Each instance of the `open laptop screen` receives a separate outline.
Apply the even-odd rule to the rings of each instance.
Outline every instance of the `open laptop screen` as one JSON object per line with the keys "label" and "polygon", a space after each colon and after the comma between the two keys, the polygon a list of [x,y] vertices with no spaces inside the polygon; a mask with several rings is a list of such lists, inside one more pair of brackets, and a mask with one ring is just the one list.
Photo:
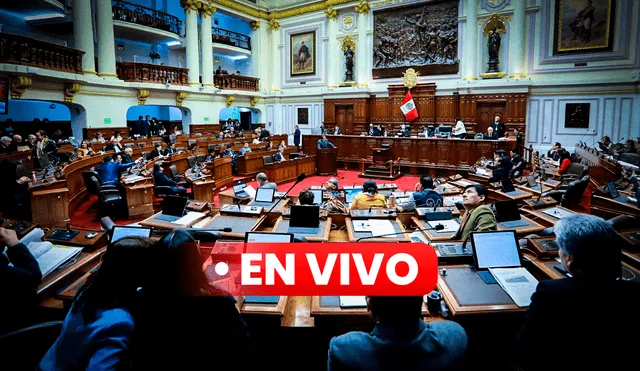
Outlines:
{"label": "open laptop screen", "polygon": [[497,217],[497,222],[504,222],[520,220],[521,218],[520,213],[518,207],[517,201],[513,200],[507,200],[505,201],[499,201],[495,202],[495,205]]}
{"label": "open laptop screen", "polygon": [[614,182],[607,182],[606,185],[609,191],[612,198],[616,198],[620,196],[620,194],[617,189]]}
{"label": "open laptop screen", "polygon": [[284,243],[293,242],[294,238],[294,234],[284,233],[279,233],[257,232],[247,232],[245,236],[245,242],[259,242],[280,243]]}
{"label": "open laptop screen", "polygon": [[113,227],[113,233],[111,239],[114,242],[122,238],[129,237],[150,237],[153,229],[146,227],[136,227],[118,226]]}
{"label": "open laptop screen", "polygon": [[322,204],[323,196],[323,190],[321,189],[313,189],[309,191],[312,193],[314,197],[313,202],[314,200],[314,205],[320,205]]}
{"label": "open laptop screen", "polygon": [[472,232],[471,237],[474,258],[477,269],[498,268],[517,267],[521,267],[521,259],[519,249],[517,243],[515,231],[493,231],[489,232]]}
{"label": "open laptop screen", "polygon": [[165,200],[165,205],[163,209],[162,214],[176,216],[181,217],[184,215],[184,211],[188,200],[187,197],[175,196],[168,196]]}
{"label": "open laptop screen", "polygon": [[319,213],[320,209],[319,206],[303,205],[295,205],[291,207],[289,227],[300,227],[315,228],[319,227]]}
{"label": "open laptop screen", "polygon": [[258,188],[256,193],[255,200],[257,202],[273,202],[275,193],[275,189],[271,188]]}
{"label": "open laptop screen", "polygon": [[243,191],[245,187],[245,184],[243,183],[240,183],[233,185],[233,189],[236,194]]}

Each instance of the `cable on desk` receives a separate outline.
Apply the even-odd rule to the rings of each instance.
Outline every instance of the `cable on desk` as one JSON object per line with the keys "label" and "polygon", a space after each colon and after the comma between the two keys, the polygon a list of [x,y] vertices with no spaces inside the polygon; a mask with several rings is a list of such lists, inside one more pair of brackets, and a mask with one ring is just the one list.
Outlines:
{"label": "cable on desk", "polygon": [[525,250],[528,251],[534,255],[534,260],[526,259],[531,262],[537,260],[538,260],[538,256],[537,253],[536,253],[532,250],[528,248],[522,247],[520,247],[521,250]]}
{"label": "cable on desk", "polygon": [[637,276],[636,275],[634,272],[627,268],[623,266],[622,265],[622,269],[625,270],[630,273],[632,277],[626,278],[621,276],[620,279],[624,281],[631,281],[635,280]]}
{"label": "cable on desk", "polygon": [[337,229],[337,225],[333,223],[331,223],[330,229],[333,230]]}

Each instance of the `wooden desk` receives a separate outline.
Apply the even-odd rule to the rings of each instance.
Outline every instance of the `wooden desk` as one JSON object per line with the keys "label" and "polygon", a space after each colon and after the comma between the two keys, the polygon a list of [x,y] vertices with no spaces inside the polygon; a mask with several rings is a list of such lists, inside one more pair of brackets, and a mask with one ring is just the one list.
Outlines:
{"label": "wooden desk", "polygon": [[244,238],[246,232],[253,231],[264,220],[264,216],[260,217],[247,217],[228,215],[216,214],[202,229],[213,228],[232,228],[232,232],[220,232],[221,236],[225,237]]}
{"label": "wooden desk", "polygon": [[[331,227],[331,223],[332,219],[330,217],[325,220],[320,220],[319,230],[317,234],[314,235],[304,234],[299,235],[303,237],[308,241],[317,242],[325,242],[329,241],[329,235]],[[288,233],[289,224],[290,220],[281,217],[277,219],[272,230],[273,232],[284,233]]]}
{"label": "wooden desk", "polygon": [[212,174],[218,188],[221,188],[233,184],[232,163],[232,159],[229,157],[222,157],[220,158],[216,158],[211,162],[205,163],[205,168],[210,171],[210,174]]}
{"label": "wooden desk", "polygon": [[27,221],[21,221],[17,220],[0,218],[0,227],[11,229],[16,231],[17,237],[20,239],[37,227],[37,224]]}
{"label": "wooden desk", "polygon": [[31,203],[31,212],[32,216],[31,220],[35,223],[45,226],[51,226],[62,221],[69,221],[69,190],[66,186],[66,181],[54,180],[50,183],[44,183],[29,187],[29,191]]}
{"label": "wooden desk", "polygon": [[455,236],[456,232],[445,232],[441,233],[430,229],[431,227],[428,222],[429,221],[419,219],[416,217],[412,217],[411,219],[416,226],[420,229],[425,229],[420,232],[431,242],[436,241],[446,241],[451,240]]}
{"label": "wooden desk", "polygon": [[621,202],[610,198],[594,195],[591,198],[591,213],[595,215],[600,216],[606,219],[619,215],[626,215],[640,218],[640,207],[630,202]]}
{"label": "wooden desk", "polygon": [[[270,211],[272,212],[279,212],[281,213],[282,211],[286,206],[289,201],[289,197],[284,199],[275,199],[273,203],[272,203],[268,206],[260,206],[258,207],[262,207],[263,214],[264,213],[268,212],[273,206],[273,210]],[[253,206],[255,202],[255,200],[251,200],[248,204],[248,206]]]}
{"label": "wooden desk", "polygon": [[183,152],[181,153],[176,153],[172,154],[166,159],[162,161],[165,174],[171,178],[174,177],[173,176],[170,170],[170,165],[175,165],[177,170],[179,174],[186,172],[189,168],[188,158],[194,154],[187,152]]}
{"label": "wooden desk", "polygon": [[[521,212],[527,213],[531,215],[529,218],[534,220],[538,222],[542,225],[546,227],[550,227],[554,225],[559,219],[549,215],[542,211],[550,209],[552,208],[548,208],[544,209],[531,210],[521,209]],[[568,212],[574,214],[575,212],[561,206],[553,206]]]}
{"label": "wooden desk", "polygon": [[[534,258],[530,255],[526,256],[530,258],[529,264],[550,279],[562,279],[567,277],[555,268],[557,266],[561,268],[562,264],[555,259],[543,260]],[[632,266],[625,262],[622,262],[622,277],[631,281],[640,282],[640,270]]]}
{"label": "wooden desk", "polygon": [[[437,288],[438,288],[453,317],[458,316],[475,314],[520,312],[524,312],[528,309],[518,307],[504,290],[498,285],[488,285],[484,283],[470,265],[449,265],[446,267],[447,275],[443,278],[441,269],[439,272]],[[461,294],[456,290],[468,289],[475,292],[475,288],[469,286],[466,282],[473,282],[478,285],[477,287],[490,291],[493,296],[480,295],[462,300],[457,296]],[[454,283],[460,287],[457,289],[451,284],[446,281],[455,274],[463,276],[468,276],[477,275],[477,281],[467,281]]]}
{"label": "wooden desk", "polygon": [[130,218],[146,217],[152,215],[154,211],[153,208],[153,182],[151,178],[145,178],[131,184],[125,184],[127,206],[128,214]]}
{"label": "wooden desk", "polygon": [[[66,225],[57,225],[44,235],[43,240],[56,244],[67,246],[85,247],[85,251],[91,251],[106,247],[108,243],[107,234],[105,231],[97,229],[73,227],[70,230],[80,232],[70,240],[63,240],[55,239],[53,234],[57,230],[67,231]],[[98,233],[95,237],[89,239],[85,236],[89,233]]]}
{"label": "wooden desk", "polygon": [[308,176],[315,174],[316,171],[315,166],[315,159],[314,155],[309,157],[299,158],[292,160],[288,160],[277,163],[270,164],[264,166],[263,170],[266,174],[270,182],[281,183],[293,180],[297,178],[299,174],[304,173]]}
{"label": "wooden desk", "polygon": [[514,192],[506,193],[501,190],[497,189],[489,189],[489,199],[493,198],[494,199],[499,201],[508,200],[522,201],[533,197],[533,194],[527,191],[516,188]]}
{"label": "wooden desk", "polygon": [[222,191],[218,192],[218,197],[219,207],[225,204],[237,204],[238,202],[241,204],[247,204],[252,201],[250,197],[242,198],[236,197],[232,187],[230,187]]}
{"label": "wooden desk", "polygon": [[318,175],[333,175],[337,174],[336,169],[336,159],[337,153],[335,149],[331,148],[324,149],[317,149],[316,156],[316,164]]}
{"label": "wooden desk", "polygon": [[434,189],[437,192],[442,196],[449,196],[462,194],[463,190],[463,189],[459,187],[446,184],[444,184],[439,186]]}
{"label": "wooden desk", "polygon": [[140,225],[160,229],[168,229],[170,230],[182,228],[188,228],[198,223],[198,222],[206,217],[206,214],[199,218],[186,225],[180,225],[165,221],[157,219],[156,220],[156,216],[162,214],[162,211],[154,214],[150,217],[139,222]]}
{"label": "wooden desk", "polygon": [[450,184],[454,185],[463,189],[467,186],[470,185],[478,185],[481,183],[467,179],[462,178],[462,179],[448,181],[448,184]]}
{"label": "wooden desk", "polygon": [[85,274],[68,286],[62,291],[59,294],[55,295],[55,299],[63,301],[63,308],[69,308],[79,293],[82,288],[87,282],[90,278],[96,272],[100,265],[101,264],[97,264],[94,268],[85,273]]}
{"label": "wooden desk", "polygon": [[403,225],[397,220],[390,220],[394,228],[394,232],[398,232],[398,236],[391,236],[371,238],[372,234],[371,232],[354,232],[353,221],[350,217],[346,217],[345,221],[348,237],[349,242],[355,242],[361,238],[367,238],[362,241],[367,242],[410,242],[410,238],[407,237],[407,233]]}
{"label": "wooden desk", "polygon": [[554,188],[547,185],[543,183],[542,186],[542,192],[540,190],[540,186],[538,183],[537,187],[533,188],[529,187],[526,185],[514,184],[515,188],[518,190],[520,190],[533,194],[536,199],[541,193],[546,193],[553,190]]}
{"label": "wooden desk", "polygon": [[535,198],[523,200],[526,206],[530,206],[533,210],[547,208],[552,207],[558,205],[558,201],[551,197],[546,197],[540,198],[538,201],[537,195]]}
{"label": "wooden desk", "polygon": [[509,228],[505,227],[502,223],[497,223],[497,231],[511,230],[515,230],[517,235],[523,236],[530,234],[534,234],[542,231],[545,227],[539,224],[525,216],[521,214],[521,220],[528,225]]}
{"label": "wooden desk", "polygon": [[629,263],[637,268],[640,268],[640,229],[635,229],[633,230],[618,232],[621,237],[628,243],[628,246],[622,248],[622,254],[623,260],[629,261]]}
{"label": "wooden desk", "polygon": [[195,175],[192,171],[192,168],[185,173],[185,177],[186,181],[190,184],[193,192],[193,199],[200,200],[212,203],[214,202],[214,192],[216,188],[216,182],[211,176],[207,175],[202,175],[199,177],[195,177]]}
{"label": "wooden desk", "polygon": [[275,322],[274,325],[281,326],[285,323],[283,323],[286,308],[288,301],[288,296],[280,296],[277,304],[267,304],[243,303],[240,311],[245,319],[252,321],[259,319],[254,317],[259,317],[260,322]]}

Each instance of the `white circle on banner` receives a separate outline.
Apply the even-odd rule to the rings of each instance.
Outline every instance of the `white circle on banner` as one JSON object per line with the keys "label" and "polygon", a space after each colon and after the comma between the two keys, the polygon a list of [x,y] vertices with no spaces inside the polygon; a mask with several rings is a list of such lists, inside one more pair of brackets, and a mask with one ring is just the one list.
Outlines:
{"label": "white circle on banner", "polygon": [[217,275],[222,276],[226,275],[229,271],[229,267],[227,263],[223,262],[217,262],[214,269]]}

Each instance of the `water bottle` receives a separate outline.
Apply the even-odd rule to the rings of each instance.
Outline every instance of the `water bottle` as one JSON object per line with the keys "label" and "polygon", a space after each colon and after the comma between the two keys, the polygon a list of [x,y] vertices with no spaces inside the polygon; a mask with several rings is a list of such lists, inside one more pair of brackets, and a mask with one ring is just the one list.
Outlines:
{"label": "water bottle", "polygon": [[36,176],[35,171],[32,171],[32,182],[36,182],[37,180]]}
{"label": "water bottle", "polygon": [[391,194],[389,198],[389,207],[391,208],[395,208],[396,204],[395,195],[393,194]]}

